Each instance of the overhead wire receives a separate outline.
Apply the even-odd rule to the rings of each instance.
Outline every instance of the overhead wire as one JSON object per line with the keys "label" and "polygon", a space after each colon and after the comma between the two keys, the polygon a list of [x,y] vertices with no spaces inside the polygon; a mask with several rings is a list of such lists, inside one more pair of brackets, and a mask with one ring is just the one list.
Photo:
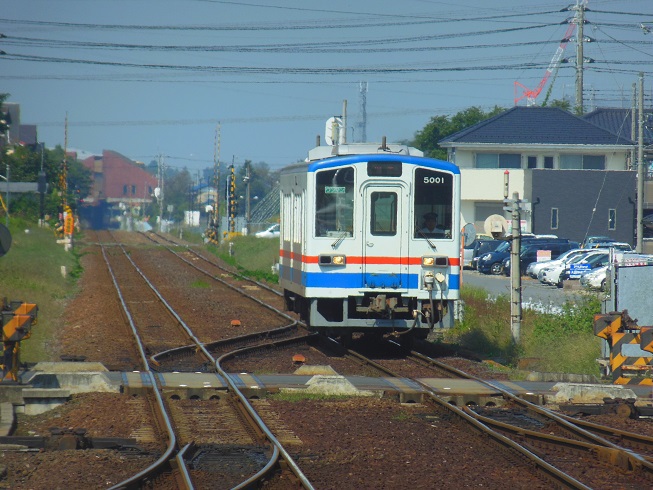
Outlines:
{"label": "overhead wire", "polygon": [[[279,23],[204,25],[164,25],[77,23],[69,22],[0,18],[0,23],[71,28],[79,29],[126,30],[142,31],[147,30],[198,31],[259,31],[280,30],[284,31],[297,30],[321,30],[344,29],[356,29],[374,27],[382,27],[446,23],[497,20],[503,20],[518,17],[525,17],[558,13],[558,11],[544,11],[540,12],[503,14],[491,16],[476,16],[450,17],[421,15],[417,17],[410,17],[410,21],[379,22],[375,21],[355,22],[326,23],[323,19],[314,21],[294,24],[290,21]],[[398,18],[397,14],[391,17]]]}

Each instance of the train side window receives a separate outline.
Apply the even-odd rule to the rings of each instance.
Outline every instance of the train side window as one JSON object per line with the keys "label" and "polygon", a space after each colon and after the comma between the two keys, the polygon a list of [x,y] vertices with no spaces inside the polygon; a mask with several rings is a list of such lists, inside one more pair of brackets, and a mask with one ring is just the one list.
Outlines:
{"label": "train side window", "polygon": [[315,217],[315,233],[317,237],[351,237],[353,233],[354,194],[355,172],[353,167],[344,167],[336,169],[330,169],[317,172],[316,176]]}
{"label": "train side window", "polygon": [[372,192],[371,197],[371,217],[370,230],[372,235],[383,236],[392,236],[396,235],[397,229],[397,194],[394,192]]}

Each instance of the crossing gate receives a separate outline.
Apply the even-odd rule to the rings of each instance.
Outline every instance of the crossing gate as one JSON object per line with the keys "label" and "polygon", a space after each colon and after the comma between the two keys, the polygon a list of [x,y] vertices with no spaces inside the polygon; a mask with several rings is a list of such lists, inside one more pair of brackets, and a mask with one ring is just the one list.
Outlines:
{"label": "crossing gate", "polygon": [[638,385],[653,386],[653,326],[637,326],[637,320],[631,319],[626,309],[622,312],[613,312],[605,314],[594,315],[594,331],[595,335],[606,340],[610,349],[609,368],[614,384],[627,385]]}

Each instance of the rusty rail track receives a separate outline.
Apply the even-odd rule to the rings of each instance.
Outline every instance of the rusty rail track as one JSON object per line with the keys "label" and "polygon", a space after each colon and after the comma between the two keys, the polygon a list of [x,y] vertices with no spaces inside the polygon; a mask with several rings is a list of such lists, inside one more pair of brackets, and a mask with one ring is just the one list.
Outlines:
{"label": "rusty rail track", "polygon": [[[177,321],[192,342],[194,348],[213,364],[216,372],[225,379],[234,406],[242,419],[252,422],[255,435],[253,439],[264,442],[269,445],[269,460],[261,469],[246,480],[234,486],[234,488],[246,488],[266,477],[275,468],[279,466],[280,457],[284,459],[284,464],[295,476],[302,488],[312,488],[310,483],[293,460],[265,425],[248,401],[228,375],[219,367],[219,361],[212,356],[203,343],[198,340],[193,333],[133,261],[123,246],[119,244],[118,246],[129,260],[136,271]],[[145,348],[133,320],[128,306],[121,292],[106,255],[104,246],[100,244],[116,290],[121,299],[124,313],[131,325],[134,336],[138,343],[143,365],[152,386],[157,388],[152,390],[157,400],[158,415],[167,429],[168,444],[164,455],[153,464],[138,474],[115,486],[114,488],[129,488],[141,486],[161,473],[170,471],[170,459],[174,455],[176,463],[176,478],[182,488],[194,488],[184,456],[196,454],[196,450],[191,443],[180,449],[177,446],[177,439],[168,409],[161,396],[162,388],[157,377],[148,366],[153,359],[148,359]]]}

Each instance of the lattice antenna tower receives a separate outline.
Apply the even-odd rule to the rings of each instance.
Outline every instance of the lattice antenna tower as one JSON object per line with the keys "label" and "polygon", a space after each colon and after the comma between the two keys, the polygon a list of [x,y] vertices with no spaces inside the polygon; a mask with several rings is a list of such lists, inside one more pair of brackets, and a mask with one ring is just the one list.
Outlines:
{"label": "lattice antenna tower", "polygon": [[360,122],[358,123],[359,129],[359,142],[367,142],[367,115],[366,106],[367,90],[368,86],[367,82],[359,82],[359,104]]}
{"label": "lattice antenna tower", "polygon": [[215,195],[214,196],[213,225],[217,238],[219,230],[219,204],[220,168],[221,131],[221,125],[219,122],[216,129],[216,136],[214,150],[214,170],[213,183]]}
{"label": "lattice antenna tower", "polygon": [[66,112],[65,120],[64,135],[64,151],[61,170],[60,176],[60,180],[59,185],[61,193],[61,199],[62,213],[65,212],[67,204],[67,174],[68,168],[67,155],[68,133],[68,113]]}

